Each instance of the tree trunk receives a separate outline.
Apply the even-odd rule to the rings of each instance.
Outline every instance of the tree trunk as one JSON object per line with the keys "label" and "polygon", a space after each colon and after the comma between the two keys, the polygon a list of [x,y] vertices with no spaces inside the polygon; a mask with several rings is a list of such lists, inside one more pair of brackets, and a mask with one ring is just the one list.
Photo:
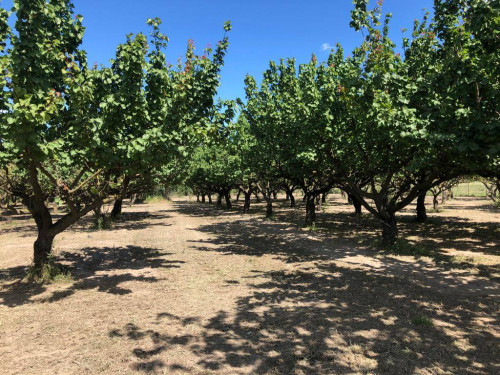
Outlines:
{"label": "tree trunk", "polygon": [[230,192],[228,191],[227,190],[224,194],[227,209],[232,209],[232,205],[231,201]]}
{"label": "tree trunk", "polygon": [[362,212],[362,205],[360,201],[354,196],[350,194],[348,194],[348,202],[352,204],[355,210],[354,215],[357,216],[361,216]]}
{"label": "tree trunk", "polygon": [[134,203],[135,205],[135,203],[137,199],[137,194],[133,194],[130,199],[130,203],[129,206],[132,206]]}
{"label": "tree trunk", "polygon": [[442,191],[441,198],[441,204],[445,204],[448,199],[448,192],[446,189]]}
{"label": "tree trunk", "polygon": [[118,198],[115,202],[113,206],[113,208],[111,212],[111,217],[114,218],[118,217],[122,212],[122,208],[123,200],[122,198]]}
{"label": "tree trunk", "polygon": [[94,217],[96,221],[99,220],[97,219],[103,215],[102,210],[102,206],[100,206],[96,207],[93,211],[94,213]]}
{"label": "tree trunk", "polygon": [[54,237],[50,235],[45,232],[39,232],[37,239],[34,244],[34,267],[38,270],[42,270],[44,266],[48,263],[52,248]]}
{"label": "tree trunk", "polygon": [[244,194],[244,201],[243,212],[245,213],[249,212],[250,207],[251,193],[251,192],[246,193],[245,191]]}
{"label": "tree trunk", "polygon": [[293,208],[296,206],[295,198],[293,194],[294,193],[289,193],[290,203],[290,207]]}
{"label": "tree trunk", "polygon": [[316,206],[317,210],[321,210],[322,206],[322,202],[321,195],[317,195],[315,199],[316,203]]}
{"label": "tree trunk", "polygon": [[239,201],[241,193],[242,193],[242,190],[240,189],[237,194],[236,199],[237,203]]}
{"label": "tree trunk", "polygon": [[316,197],[312,195],[307,195],[306,198],[306,212],[305,225],[307,226],[311,226],[315,224],[316,220],[316,210],[315,199]]}
{"label": "tree trunk", "polygon": [[196,194],[198,204],[200,201],[200,195],[198,194]]}
{"label": "tree trunk", "polygon": [[204,203],[206,202],[206,198],[205,194],[202,194],[201,202]]}
{"label": "tree trunk", "polygon": [[261,199],[258,193],[258,191],[257,191],[253,192],[253,193],[256,199],[257,203],[260,203],[261,201]]}
{"label": "tree trunk", "polygon": [[220,206],[222,205],[222,196],[219,192],[217,199],[217,205]]}
{"label": "tree trunk", "polygon": [[425,192],[418,196],[417,201],[417,206],[416,210],[417,214],[417,221],[421,222],[425,222],[427,219],[427,215],[425,203],[426,196],[426,192]]}
{"label": "tree trunk", "polygon": [[171,188],[167,186],[166,185],[163,192],[163,196],[165,199],[170,201],[171,197],[170,198],[171,194]]}
{"label": "tree trunk", "polygon": [[322,196],[322,203],[326,203],[327,194],[325,193],[323,193]]}
{"label": "tree trunk", "polygon": [[274,199],[277,200],[278,198],[277,191],[273,191],[272,194]]}
{"label": "tree trunk", "polygon": [[433,197],[433,207],[435,211],[437,211],[439,207],[438,197],[439,195],[434,194]]}
{"label": "tree trunk", "polygon": [[211,205],[212,203],[212,198],[211,194],[208,194],[208,200]]}
{"label": "tree trunk", "polygon": [[382,241],[383,245],[387,246],[391,246],[395,243],[397,239],[398,233],[396,218],[394,214],[389,214],[389,218],[385,220],[381,220],[382,228]]}
{"label": "tree trunk", "polygon": [[273,210],[272,199],[270,195],[266,195],[266,204],[267,202],[266,209],[266,217],[272,217],[273,214]]}

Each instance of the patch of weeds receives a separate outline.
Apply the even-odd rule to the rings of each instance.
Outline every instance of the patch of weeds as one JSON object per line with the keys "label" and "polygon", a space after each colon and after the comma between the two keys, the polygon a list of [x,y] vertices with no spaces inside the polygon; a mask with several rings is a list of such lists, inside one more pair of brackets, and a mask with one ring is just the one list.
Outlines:
{"label": "patch of weeds", "polygon": [[70,272],[69,267],[56,263],[51,255],[48,262],[41,269],[32,265],[28,269],[26,275],[26,279],[31,282],[42,283],[65,283],[70,282],[73,280]]}
{"label": "patch of weeds", "polygon": [[412,321],[414,325],[421,326],[430,327],[428,326],[433,326],[433,324],[432,320],[423,315],[419,315],[419,316],[414,317]]}
{"label": "patch of weeds", "polygon": [[113,221],[111,217],[107,215],[102,214],[94,217],[93,224],[91,229],[98,231],[104,230],[108,230],[112,228],[112,225]]}
{"label": "patch of weeds", "polygon": [[144,199],[144,203],[149,204],[151,204],[165,202],[167,199],[160,195],[155,195],[153,196],[148,196]]}
{"label": "patch of weeds", "polygon": [[265,220],[272,221],[276,221],[276,215],[273,213],[272,215],[268,216],[265,217]]}
{"label": "patch of weeds", "polygon": [[317,232],[323,230],[317,226],[316,223],[314,223],[311,225],[305,226],[305,229],[309,231]]}
{"label": "patch of weeds", "polygon": [[409,255],[418,258],[423,256],[434,257],[436,256],[435,252],[422,246],[412,242],[405,239],[397,239],[393,245],[384,245],[381,240],[377,240],[374,242],[374,246],[395,255]]}

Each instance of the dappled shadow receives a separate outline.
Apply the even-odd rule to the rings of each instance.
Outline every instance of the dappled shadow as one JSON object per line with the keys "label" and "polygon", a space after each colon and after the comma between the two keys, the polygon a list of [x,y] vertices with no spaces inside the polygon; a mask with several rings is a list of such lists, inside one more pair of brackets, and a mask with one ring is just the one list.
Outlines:
{"label": "dappled shadow", "polygon": [[[138,362],[133,366],[137,370],[145,370],[151,362],[165,366],[164,357],[179,344],[197,357],[195,373],[202,369],[226,373],[277,374],[333,374],[372,373],[394,374],[437,373],[444,371],[455,374],[494,374],[498,368],[498,339],[495,335],[496,302],[488,297],[463,297],[449,296],[408,283],[407,279],[372,274],[368,272],[337,267],[329,264],[296,271],[258,272],[250,279],[252,294],[238,299],[234,311],[221,311],[207,321],[196,317],[179,317],[166,313],[157,315],[164,325],[179,325],[177,335],[167,335],[155,325],[150,328],[141,328],[130,324],[123,328],[113,330],[109,333],[111,337],[136,341],[138,346],[132,351]],[[183,333],[182,323],[187,319],[203,331],[195,337]]]}
{"label": "dappled shadow", "polygon": [[[500,231],[498,222],[475,222],[465,217],[437,216],[430,214],[428,221],[424,223],[417,222],[414,213],[415,207],[409,207],[407,211],[398,216],[398,225],[401,238],[411,238],[419,250],[417,256],[426,255],[432,258],[438,266],[444,269],[456,268],[467,269],[477,269],[485,276],[500,271],[500,265],[478,265],[476,261],[470,257],[456,256],[458,252],[471,253],[479,257],[486,255],[500,256]],[[323,210],[318,211],[316,225],[313,232],[317,239],[335,242],[335,246],[344,248],[352,246],[377,249],[374,245],[380,241],[381,226],[378,220],[366,212],[360,216],[355,216],[351,205],[337,195],[331,195]],[[304,211],[303,202],[298,198],[296,209],[289,209],[287,201],[282,199],[275,202],[275,213],[273,221],[268,221],[266,225],[258,225],[266,231],[266,227],[275,227],[274,223],[286,223],[296,228],[302,227],[304,220]],[[197,216],[202,209],[204,215],[209,215],[210,211],[195,204],[191,204],[189,210],[185,210],[185,214]],[[232,231],[239,230],[228,223],[227,227],[213,228],[215,233],[222,231],[232,237]],[[262,204],[253,205],[258,215],[262,218],[264,208]],[[460,209],[463,198],[454,200]],[[259,237],[260,230],[254,234]],[[255,214],[249,216],[255,219]],[[288,233],[296,236],[296,233]],[[265,247],[258,251],[264,251]]]}
{"label": "dappled shadow", "polygon": [[[172,217],[166,214],[165,211],[144,212],[142,211],[129,211],[125,211],[116,218],[112,220],[111,229],[108,230],[140,230],[157,226],[163,226],[161,227],[172,226],[164,221]],[[74,231],[93,232],[97,230],[94,227],[94,219],[92,215],[88,215],[72,227]]]}
{"label": "dappled shadow", "polygon": [[183,201],[176,201],[172,203],[172,210],[162,210],[157,212],[178,212],[182,214],[196,217],[211,216],[217,217],[218,216],[225,216],[236,215],[240,214],[240,203],[238,202],[233,203],[233,208],[228,210],[225,204],[220,206],[214,203],[203,203]]}
{"label": "dappled shadow", "polygon": [[[329,259],[332,254],[326,253],[332,251],[338,251],[345,255],[354,254],[355,248],[337,243],[334,248],[330,248],[331,243],[326,243],[319,239],[309,236],[307,232],[301,231],[297,228],[280,222],[264,220],[257,218],[250,218],[205,225],[196,228],[191,230],[211,234],[212,238],[205,240],[190,241],[196,249],[204,251],[215,251],[230,255],[232,254],[252,256],[262,256],[266,254],[270,254],[288,263],[292,263],[325,259]],[[313,251],[311,245],[315,246]],[[327,252],[323,252],[317,250],[323,250]]]}
{"label": "dappled shadow", "polygon": [[[156,277],[148,276],[148,269],[159,268],[178,268],[184,262],[164,258],[173,254],[150,248],[132,245],[121,247],[105,247],[101,248],[93,247],[85,248],[75,252],[63,252],[54,260],[68,267],[74,280],[66,289],[57,291],[48,296],[38,296],[47,290],[47,285],[27,282],[18,278],[9,283],[5,283],[0,293],[0,303],[11,307],[34,302],[54,302],[68,297],[80,290],[96,289],[101,292],[123,295],[133,292],[122,284],[129,282],[145,282],[149,283],[159,281]],[[20,270],[16,269],[2,271],[7,275],[16,273],[21,278]]]}
{"label": "dappled shadow", "polygon": [[[208,233],[209,239],[189,241],[196,250],[258,257],[270,255],[287,263],[297,263],[325,261],[343,265],[350,268],[362,269],[382,275],[402,276],[412,278],[413,282],[429,288],[437,288],[459,294],[483,294],[500,295],[500,282],[490,275],[500,271],[499,265],[477,265],[466,261],[452,262],[451,257],[438,252],[430,252],[424,253],[431,259],[408,259],[395,257],[391,254],[365,244],[361,228],[368,226],[362,221],[373,219],[367,218],[350,218],[358,225],[359,230],[354,227],[344,237],[332,236],[332,231],[306,231],[284,222],[266,220],[256,217],[246,218],[203,225],[191,230]],[[430,242],[432,235],[447,237],[437,229],[425,239]],[[484,238],[485,248],[492,239]],[[341,216],[346,214],[325,214],[325,216]],[[347,227],[342,230],[348,232]],[[356,238],[349,235],[362,237]]]}
{"label": "dappled shadow", "polygon": [[[112,225],[110,230],[140,230],[155,226],[170,226],[172,225],[164,222],[172,216],[166,214],[167,211],[144,212],[140,211],[130,211],[127,209],[118,217],[112,221]],[[0,222],[0,235],[16,234],[22,237],[29,237],[36,236],[36,225],[31,215],[13,215],[8,220]],[[92,214],[88,214],[77,222],[71,226],[70,230],[77,232],[95,232],[94,223],[94,219]],[[62,217],[63,213],[52,214],[54,222]]]}

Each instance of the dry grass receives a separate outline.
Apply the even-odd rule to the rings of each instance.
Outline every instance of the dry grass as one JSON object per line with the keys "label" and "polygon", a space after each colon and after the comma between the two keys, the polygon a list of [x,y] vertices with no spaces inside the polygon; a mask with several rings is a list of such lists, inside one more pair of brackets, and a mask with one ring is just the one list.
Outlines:
{"label": "dry grass", "polygon": [[400,252],[380,252],[372,246],[378,235],[378,225],[371,217],[354,218],[341,196],[332,196],[314,231],[301,229],[303,211],[288,209],[282,201],[273,220],[263,220],[262,206],[253,206],[251,214],[241,215],[239,208],[229,211],[180,199],[130,207],[110,231],[90,231],[90,219],[56,238],[56,259],[72,269],[72,280],[62,283],[36,284],[23,281],[35,234],[33,224],[27,216],[20,215],[0,225],[0,373],[5,374],[361,374],[499,374],[499,316],[500,212],[491,208],[487,201],[463,197],[450,202],[440,213],[432,213],[428,224],[414,223],[410,207],[400,218],[401,233],[407,241]]}

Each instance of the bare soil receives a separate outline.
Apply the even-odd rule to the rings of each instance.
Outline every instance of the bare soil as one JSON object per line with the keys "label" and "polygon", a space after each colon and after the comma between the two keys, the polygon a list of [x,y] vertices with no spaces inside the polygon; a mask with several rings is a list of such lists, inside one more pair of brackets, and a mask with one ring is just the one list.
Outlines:
{"label": "bare soil", "polygon": [[430,213],[428,223],[416,223],[411,206],[399,216],[401,234],[406,240],[398,253],[385,252],[375,247],[380,225],[367,214],[358,219],[350,214],[352,210],[341,197],[333,194],[318,216],[318,227],[302,229],[303,209],[290,209],[282,199],[272,220],[263,219],[263,206],[254,203],[250,214],[241,214],[241,201],[230,211],[184,199],[128,207],[110,231],[92,231],[89,217],[55,239],[56,259],[70,266],[72,279],[46,284],[29,283],[23,278],[30,261],[36,228],[27,214],[3,218],[0,227],[0,374],[399,374],[500,374],[500,210],[493,209],[487,200],[460,198],[448,202],[440,213]]}

